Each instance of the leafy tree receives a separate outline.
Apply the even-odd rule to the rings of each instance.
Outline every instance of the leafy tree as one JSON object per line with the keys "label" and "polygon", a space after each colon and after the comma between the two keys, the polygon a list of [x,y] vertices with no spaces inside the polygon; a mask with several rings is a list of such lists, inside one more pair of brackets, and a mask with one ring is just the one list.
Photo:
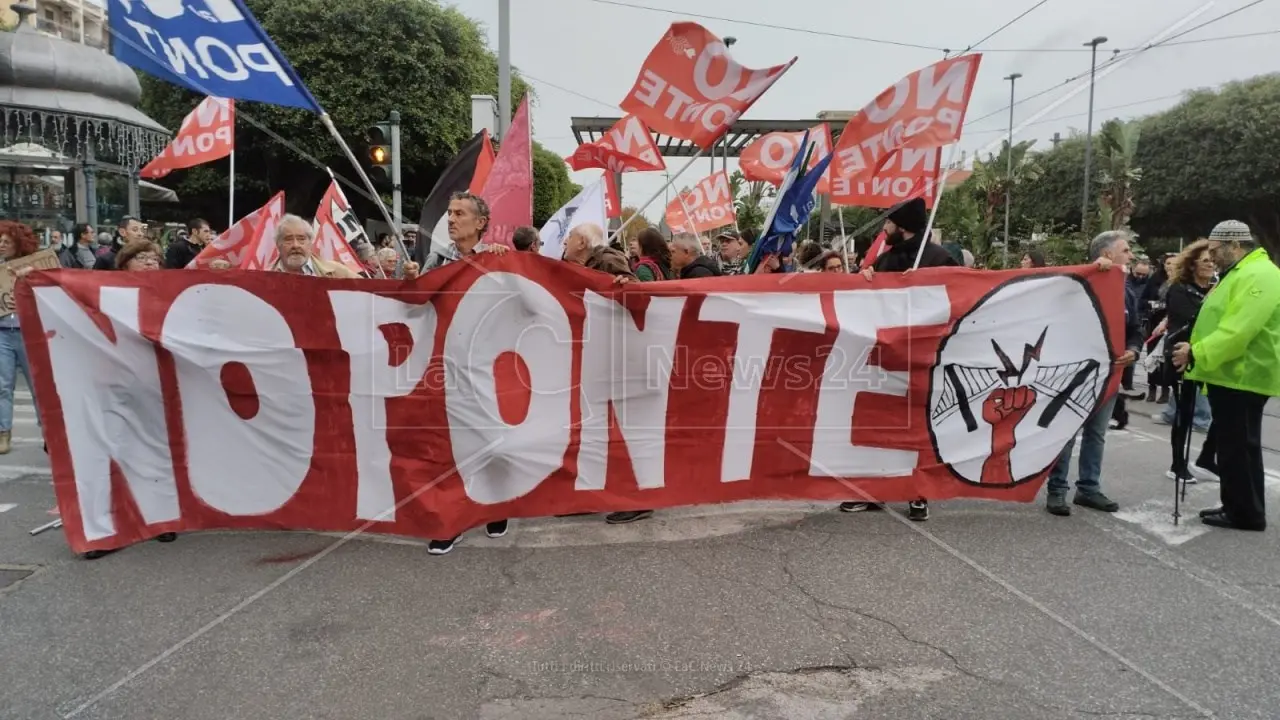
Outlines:
{"label": "leafy tree", "polygon": [[[432,0],[247,0],[247,4],[292,64],[358,157],[364,155],[364,130],[397,109],[402,123],[402,180],[406,217],[415,218],[422,200],[462,144],[471,137],[471,94],[497,95],[497,63],[478,24],[456,9]],[[356,178],[348,160],[313,113],[263,104],[237,103],[236,212],[256,207],[277,190],[285,189],[289,210],[310,215],[329,181],[324,165],[343,177]],[[228,166],[225,160],[173,174],[166,181],[183,199],[181,212],[202,214],[216,223],[225,216]],[[144,75],[142,109],[165,126],[175,128],[201,97],[177,87]],[[378,218],[375,207],[362,190],[347,188],[347,194],[361,217]],[[513,108],[530,88],[516,73],[511,86]],[[543,162],[535,175],[535,185],[558,182],[560,177],[544,178],[552,166]]]}
{"label": "leafy tree", "polygon": [[627,224],[624,228],[618,241],[621,247],[625,250],[631,240],[637,238],[640,233],[652,225],[645,216],[641,214],[633,220],[629,220],[639,212],[637,208],[630,206],[626,206],[621,209],[620,214],[620,222]]}
{"label": "leafy tree", "polygon": [[570,180],[566,163],[559,155],[536,144],[533,151],[534,182],[533,221],[535,226],[540,227],[556,213],[561,207],[575,196],[582,188]]}
{"label": "leafy tree", "polygon": [[1274,252],[1280,245],[1280,122],[1280,75],[1272,74],[1226,85],[1217,91],[1195,91],[1176,107],[1142,121],[1142,143],[1137,152],[1137,164],[1144,170],[1141,185],[1142,198],[1132,222],[1135,229],[1144,234],[1192,238],[1205,235],[1219,220],[1236,219],[1246,222]]}

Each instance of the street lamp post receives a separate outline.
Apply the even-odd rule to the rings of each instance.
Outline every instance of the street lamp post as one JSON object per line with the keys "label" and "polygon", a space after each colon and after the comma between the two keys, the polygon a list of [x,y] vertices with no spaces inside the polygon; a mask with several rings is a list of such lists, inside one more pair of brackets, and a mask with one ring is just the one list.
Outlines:
{"label": "street lamp post", "polygon": [[498,74],[499,86],[498,90],[499,120],[496,137],[500,140],[504,139],[512,119],[511,98],[511,62],[510,39],[510,0],[498,0],[498,24],[499,28],[498,51]]}
{"label": "street lamp post", "polygon": [[1088,114],[1085,153],[1081,227],[1082,233],[1087,240],[1088,237],[1092,148],[1092,129],[1097,49],[1099,45],[1109,41],[1105,36],[1098,36],[1083,45],[1092,49]]}
{"label": "street lamp post", "polygon": [[1003,267],[1007,269],[1009,264],[1010,229],[1011,211],[1011,196],[1013,161],[1012,151],[1013,135],[1013,127],[1016,80],[1023,76],[1019,73],[1013,73],[1003,79],[1010,81],[1010,99],[1008,133],[1006,153],[1007,157],[1006,172],[1005,224],[1004,233]]}

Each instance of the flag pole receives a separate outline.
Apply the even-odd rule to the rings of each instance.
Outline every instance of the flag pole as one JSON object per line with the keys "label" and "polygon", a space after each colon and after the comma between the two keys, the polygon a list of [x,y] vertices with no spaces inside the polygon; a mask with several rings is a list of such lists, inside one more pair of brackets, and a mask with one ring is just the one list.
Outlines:
{"label": "flag pole", "polygon": [[[230,152],[229,189],[228,216],[229,217],[228,228],[235,224],[234,208],[235,202],[235,153],[234,149]],[[234,135],[234,127],[233,129],[233,137]]]}
{"label": "flag pole", "polygon": [[677,198],[685,217],[687,228],[692,230],[698,242],[699,255],[704,254],[702,250],[703,238],[701,233],[697,229],[691,214],[688,209],[683,193],[677,193]]}
{"label": "flag pole", "polygon": [[937,187],[935,188],[934,203],[930,213],[928,222],[923,234],[923,239],[919,246],[912,269],[917,269],[922,259],[924,247],[930,242],[931,233],[941,200],[946,181],[950,173],[956,152],[959,146],[958,142],[952,145],[948,157],[947,163],[937,181]]}
{"label": "flag pole", "polygon": [[842,245],[842,257],[846,272],[851,272],[848,254],[848,242],[843,221],[843,214],[837,206],[837,214],[839,221]]}
{"label": "flag pole", "polygon": [[[675,174],[668,177],[666,183],[660,188],[639,208],[608,237],[606,244],[611,244],[636,217],[641,215],[649,206],[673,184],[676,179],[690,167],[704,154],[705,149],[700,148],[698,152],[689,159]],[[621,197],[618,202],[621,203]]]}
{"label": "flag pole", "polygon": [[413,260],[403,242],[400,232],[400,224],[392,219],[391,214],[374,185],[348,145],[336,128],[331,118],[327,112],[321,112],[320,117],[321,121],[341,148],[376,203],[384,219],[389,226],[393,237],[403,258],[407,261]]}

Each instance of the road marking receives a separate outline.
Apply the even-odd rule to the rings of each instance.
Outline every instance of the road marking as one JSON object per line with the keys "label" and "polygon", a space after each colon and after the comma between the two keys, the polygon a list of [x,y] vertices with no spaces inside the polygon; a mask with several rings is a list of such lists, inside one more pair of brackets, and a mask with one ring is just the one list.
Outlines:
{"label": "road marking", "polygon": [[0,481],[7,481],[29,476],[41,476],[51,478],[51,468],[47,466],[16,466],[0,465]]}
{"label": "road marking", "polygon": [[11,510],[17,507],[17,504],[9,503],[0,503],[0,514]]}

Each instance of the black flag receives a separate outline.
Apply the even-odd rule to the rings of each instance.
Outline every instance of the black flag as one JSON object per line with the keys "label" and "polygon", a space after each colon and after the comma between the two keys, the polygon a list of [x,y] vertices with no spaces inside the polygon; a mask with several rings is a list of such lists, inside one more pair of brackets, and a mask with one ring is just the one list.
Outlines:
{"label": "black flag", "polygon": [[446,246],[449,242],[447,235],[447,211],[450,197],[453,193],[469,190],[477,162],[484,147],[485,132],[481,131],[466,143],[441,175],[423,205],[419,223],[420,237],[414,251],[414,260],[422,267],[432,249],[432,245]]}

